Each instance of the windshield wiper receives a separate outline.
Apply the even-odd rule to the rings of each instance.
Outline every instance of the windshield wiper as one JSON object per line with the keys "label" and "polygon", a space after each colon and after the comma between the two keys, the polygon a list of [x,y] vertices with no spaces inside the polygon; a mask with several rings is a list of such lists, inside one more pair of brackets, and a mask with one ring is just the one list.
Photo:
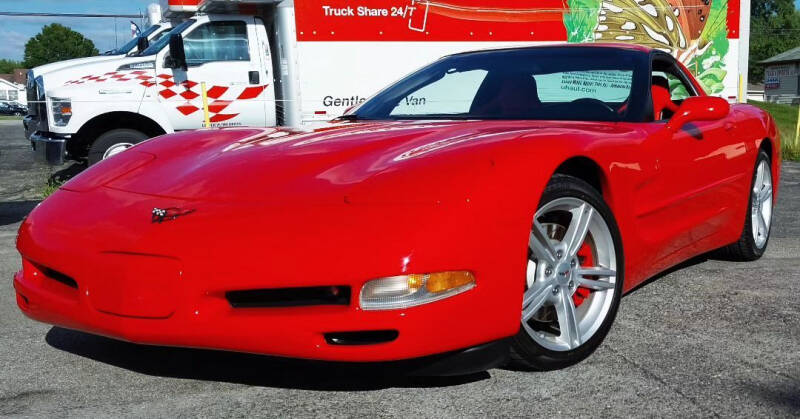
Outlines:
{"label": "windshield wiper", "polygon": [[337,119],[335,120],[352,121],[357,121],[374,120],[374,119],[362,117],[356,114],[345,114],[347,115],[342,115],[334,119]]}

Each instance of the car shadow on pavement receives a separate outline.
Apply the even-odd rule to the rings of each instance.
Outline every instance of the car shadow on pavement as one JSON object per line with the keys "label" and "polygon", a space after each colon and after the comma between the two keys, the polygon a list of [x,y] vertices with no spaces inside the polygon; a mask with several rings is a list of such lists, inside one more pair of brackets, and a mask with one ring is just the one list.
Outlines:
{"label": "car shadow on pavement", "polygon": [[46,336],[46,342],[54,348],[131,371],[152,376],[235,383],[257,386],[309,390],[336,391],[366,391],[397,387],[419,388],[453,386],[487,379],[491,376],[486,372],[467,375],[438,377],[408,376],[410,362],[358,363],[343,363],[281,358],[261,355],[200,349],[143,345],[135,344],[53,326]]}
{"label": "car shadow on pavement", "polygon": [[60,184],[65,182],[69,180],[87,168],[87,165],[84,163],[73,163],[63,169],[57,171],[50,176],[49,181],[51,184],[54,183]]}
{"label": "car shadow on pavement", "polygon": [[26,201],[18,201],[0,202],[0,226],[10,225],[18,222],[24,219],[36,206],[41,201],[37,200],[30,200]]}

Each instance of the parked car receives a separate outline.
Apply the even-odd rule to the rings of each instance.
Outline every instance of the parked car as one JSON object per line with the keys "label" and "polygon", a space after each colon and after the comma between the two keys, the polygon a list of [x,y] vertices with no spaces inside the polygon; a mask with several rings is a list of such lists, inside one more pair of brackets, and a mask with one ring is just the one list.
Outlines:
{"label": "parked car", "polygon": [[509,360],[534,370],[562,368],[583,360],[600,345],[613,323],[622,295],[660,272],[699,254],[720,248],[733,260],[757,260],[767,247],[780,170],[780,139],[772,117],[757,108],[706,95],[691,74],[669,54],[645,47],[595,44],[493,50],[450,55],[400,80],[330,124],[310,131],[285,128],[214,129],[168,135],[139,144],[84,171],[36,207],[21,225],[17,243],[23,267],[14,277],[18,305],[25,315],[43,322],[140,343],[219,349],[304,358],[346,361],[387,361],[430,356],[474,372]]}
{"label": "parked car", "polygon": [[27,113],[27,107],[16,102],[0,102],[0,115],[5,115],[22,116]]}

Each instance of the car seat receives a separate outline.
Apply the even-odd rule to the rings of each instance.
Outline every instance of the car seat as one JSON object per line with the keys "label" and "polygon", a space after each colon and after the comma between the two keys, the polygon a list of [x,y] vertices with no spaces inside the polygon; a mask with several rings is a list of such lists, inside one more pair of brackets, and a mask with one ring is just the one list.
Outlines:
{"label": "car seat", "polygon": [[664,110],[667,110],[673,113],[677,111],[678,107],[671,99],[668,80],[664,77],[660,76],[653,76],[651,84],[651,94],[653,102],[654,120],[660,120],[665,118]]}

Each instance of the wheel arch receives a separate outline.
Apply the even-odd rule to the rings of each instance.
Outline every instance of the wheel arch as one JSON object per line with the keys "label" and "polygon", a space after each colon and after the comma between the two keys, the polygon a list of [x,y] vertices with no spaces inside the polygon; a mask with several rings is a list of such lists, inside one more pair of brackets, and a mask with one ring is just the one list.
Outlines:
{"label": "wheel arch", "polygon": [[607,177],[601,166],[594,160],[588,157],[580,155],[571,157],[559,164],[553,174],[563,174],[573,176],[586,182],[599,192],[608,203],[609,195],[609,186]]}
{"label": "wheel arch", "polygon": [[166,134],[166,130],[159,124],[155,121],[138,113],[123,111],[115,111],[102,114],[95,117],[86,122],[78,131],[75,136],[78,141],[72,143],[69,151],[71,155],[78,157],[86,157],[91,144],[102,134],[112,129],[124,128],[136,130],[142,132],[150,137]]}

